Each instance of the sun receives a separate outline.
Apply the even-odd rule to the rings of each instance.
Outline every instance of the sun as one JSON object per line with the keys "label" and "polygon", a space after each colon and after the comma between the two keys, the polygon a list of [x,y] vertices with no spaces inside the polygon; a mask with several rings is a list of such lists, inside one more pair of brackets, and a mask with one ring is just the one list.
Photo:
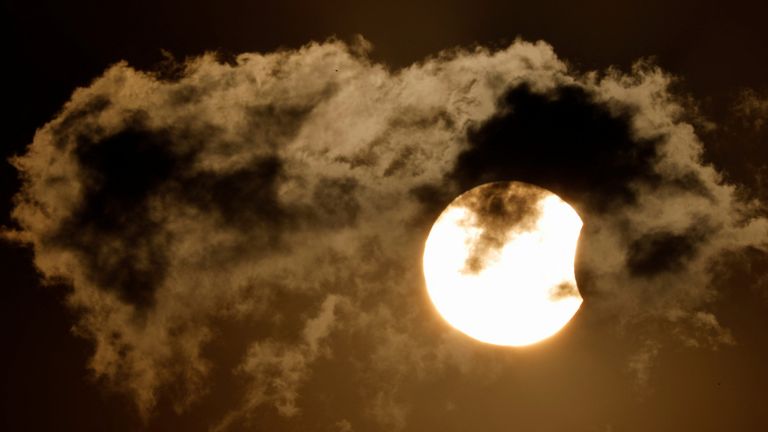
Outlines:
{"label": "sun", "polygon": [[448,323],[465,334],[480,341],[497,345],[520,346],[532,344],[554,335],[567,324],[580,307],[582,300],[576,285],[574,266],[576,247],[583,222],[574,209],[555,194],[536,186],[518,182],[496,182],[479,186],[460,195],[444,210],[434,224],[426,241],[423,259],[423,268],[428,293],[436,309]]}

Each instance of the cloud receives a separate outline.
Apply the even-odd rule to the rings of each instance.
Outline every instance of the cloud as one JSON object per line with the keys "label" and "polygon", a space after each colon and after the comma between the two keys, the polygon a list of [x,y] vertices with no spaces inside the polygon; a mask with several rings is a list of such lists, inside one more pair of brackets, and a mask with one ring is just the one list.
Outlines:
{"label": "cloud", "polygon": [[[76,331],[93,341],[95,350],[89,366],[96,375],[129,394],[146,417],[171,385],[178,411],[204,398],[223,355],[206,349],[217,339],[239,348],[233,374],[242,378],[240,405],[221,415],[223,428],[269,410],[293,418],[312,409],[302,404],[302,389],[312,386],[324,361],[341,364],[362,407],[389,430],[407,427],[410,398],[403,388],[453,369],[480,377],[500,368],[494,356],[450,333],[424,301],[420,254],[432,220],[461,192],[488,181],[521,180],[550,189],[577,207],[585,223],[577,265],[578,286],[595,311],[630,328],[652,322],[667,322],[691,346],[726,342],[715,316],[707,309],[716,295],[709,264],[724,252],[749,247],[765,249],[768,226],[756,203],[744,201],[716,170],[701,161],[702,145],[668,87],[671,78],[657,68],[640,65],[630,73],[580,74],[569,69],[546,43],[516,42],[504,50],[450,50],[396,72],[367,59],[363,45],[353,49],[336,40],[268,54],[244,53],[228,64],[209,54],[187,62],[173,79],[118,63],[73,96],[58,115],[38,130],[26,154],[12,160],[24,179],[13,214],[21,229],[6,235],[32,244],[40,273],[50,280],[66,280],[74,288],[68,302],[80,315]],[[326,423],[343,431],[360,419],[337,414]]]}
{"label": "cloud", "polygon": [[468,209],[472,212],[461,223],[467,227],[480,230],[478,236],[468,245],[469,253],[463,270],[470,273],[477,273],[484,268],[488,259],[496,255],[498,251],[502,248],[514,231],[529,231],[533,229],[540,214],[539,201],[545,197],[546,190],[521,183],[488,183],[468,193],[464,193],[449,205]]}
{"label": "cloud", "polygon": [[629,371],[634,375],[636,380],[635,383],[640,389],[645,389],[651,376],[651,370],[654,362],[655,362],[661,348],[658,342],[650,340],[646,340],[637,351],[630,358],[628,364]]}
{"label": "cloud", "polygon": [[[280,415],[288,417],[295,416],[300,411],[297,403],[300,385],[307,379],[312,363],[319,357],[330,353],[329,348],[323,344],[334,325],[336,306],[345,299],[330,294],[323,302],[317,316],[306,321],[300,343],[288,344],[268,340],[255,342],[248,349],[243,361],[235,372],[248,378],[249,384],[245,399],[241,409],[231,412],[217,425],[216,430],[226,430],[236,421],[248,421],[257,407],[265,403],[272,403]],[[348,421],[340,426],[343,430]]]}
{"label": "cloud", "polygon": [[746,124],[756,130],[761,130],[768,118],[768,97],[761,95],[756,91],[752,89],[745,89],[739,96],[734,106],[734,111],[737,117],[741,119]]}

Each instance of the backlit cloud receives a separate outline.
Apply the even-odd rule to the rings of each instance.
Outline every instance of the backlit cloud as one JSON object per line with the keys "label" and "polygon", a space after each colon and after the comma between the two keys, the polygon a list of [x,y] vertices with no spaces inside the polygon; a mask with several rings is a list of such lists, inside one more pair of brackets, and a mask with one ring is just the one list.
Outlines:
{"label": "backlit cloud", "polygon": [[[321,414],[312,408],[315,370],[325,368],[345,371],[323,394],[349,394],[386,430],[407,427],[412,397],[399,391],[403,384],[430,380],[450,367],[480,377],[500,367],[493,355],[465,342],[439,320],[425,300],[420,255],[432,221],[459,193],[489,181],[522,180],[550,189],[577,207],[585,223],[577,265],[579,287],[591,310],[633,329],[652,323],[669,324],[686,344],[711,346],[732,341],[707,307],[716,295],[710,265],[725,251],[766,247],[768,221],[759,215],[756,203],[743,201],[712,167],[701,163],[702,145],[669,87],[671,78],[657,68],[639,65],[634,71],[581,74],[569,69],[546,43],[516,42],[504,50],[451,50],[395,72],[366,58],[365,47],[331,41],[273,53],[240,55],[230,65],[209,54],[187,62],[180,76],[171,80],[118,63],[74,95],[55,118],[38,130],[28,152],[12,161],[24,177],[13,214],[22,229],[9,235],[33,245],[37,267],[47,279],[68,281],[74,289],[68,301],[80,316],[76,330],[94,343],[91,370],[131,396],[144,416],[150,416],[161,397],[170,397],[180,412],[199,402],[213,387],[211,375],[224,366],[239,385],[238,404],[221,413],[220,429],[233,428],[265,411],[291,417],[302,411],[339,430],[358,430],[356,413]],[[629,362],[644,381],[661,345],[650,338],[644,355]],[[208,349],[218,339],[233,347],[234,354]]]}

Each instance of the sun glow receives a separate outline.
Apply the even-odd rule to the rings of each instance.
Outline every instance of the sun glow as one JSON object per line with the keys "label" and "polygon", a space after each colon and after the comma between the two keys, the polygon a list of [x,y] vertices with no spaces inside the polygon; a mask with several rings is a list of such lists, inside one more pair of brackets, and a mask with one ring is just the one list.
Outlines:
{"label": "sun glow", "polygon": [[[554,194],[539,188],[542,193],[535,206],[539,211],[535,223],[524,230],[512,230],[498,250],[486,259],[483,268],[476,272],[468,272],[465,267],[473,246],[484,232],[473,210],[461,204],[461,198],[483,189],[485,185],[465,193],[446,208],[434,224],[427,239],[423,259],[423,267],[428,293],[438,312],[454,327],[477,340],[498,345],[520,346],[532,344],[555,334],[572,318],[583,301],[577,290],[574,272],[574,259],[582,222],[574,209]],[[509,183],[518,187],[535,188],[521,183]]]}

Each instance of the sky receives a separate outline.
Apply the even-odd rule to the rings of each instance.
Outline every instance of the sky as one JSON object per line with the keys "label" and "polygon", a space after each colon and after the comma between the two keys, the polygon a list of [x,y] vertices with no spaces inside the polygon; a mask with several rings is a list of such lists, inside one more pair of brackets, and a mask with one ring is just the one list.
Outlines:
{"label": "sky", "polygon": [[[2,20],[6,114],[0,171],[0,247],[2,430],[377,431],[678,431],[763,430],[768,424],[764,403],[768,379],[768,254],[768,81],[766,6],[754,2],[397,2],[133,2],[119,5],[93,1],[43,2],[3,0]],[[573,205],[584,222],[574,267],[583,305],[571,322],[553,338],[525,348],[497,347],[472,340],[443,321],[428,300],[420,259],[430,226],[451,200],[473,187],[495,181],[523,181],[549,189]]]}

